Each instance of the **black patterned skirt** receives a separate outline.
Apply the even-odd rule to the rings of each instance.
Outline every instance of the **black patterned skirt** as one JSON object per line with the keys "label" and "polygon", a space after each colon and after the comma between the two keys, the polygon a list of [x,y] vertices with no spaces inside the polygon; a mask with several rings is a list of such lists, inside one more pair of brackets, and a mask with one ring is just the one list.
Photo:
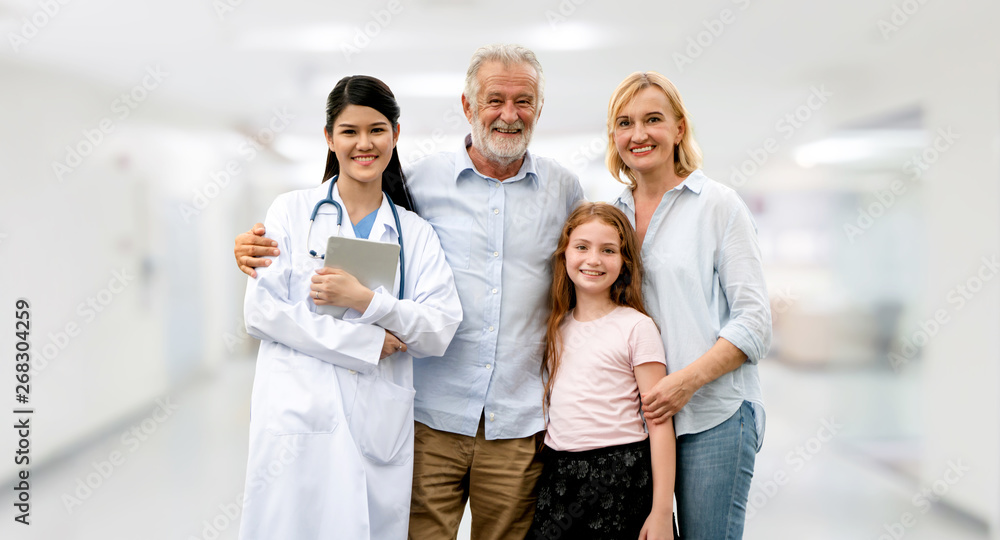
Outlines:
{"label": "black patterned skirt", "polygon": [[544,466],[538,485],[538,499],[532,527],[525,540],[607,540],[636,539],[652,508],[653,486],[649,439],[640,442],[580,452],[562,452],[545,447],[542,452]]}

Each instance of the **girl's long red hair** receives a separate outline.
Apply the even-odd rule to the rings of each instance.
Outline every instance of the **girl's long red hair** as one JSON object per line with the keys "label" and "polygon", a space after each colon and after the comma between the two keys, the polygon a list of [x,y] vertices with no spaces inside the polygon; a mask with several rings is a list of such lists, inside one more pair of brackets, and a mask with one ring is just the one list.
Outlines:
{"label": "girl's long red hair", "polygon": [[543,377],[548,373],[548,379],[545,385],[543,403],[546,410],[550,403],[553,384],[559,368],[562,345],[560,328],[567,314],[576,304],[575,286],[568,276],[566,266],[566,252],[571,234],[578,227],[595,219],[610,226],[618,232],[621,245],[620,251],[623,261],[620,275],[609,291],[611,299],[617,305],[630,307],[646,315],[641,288],[643,273],[642,265],[634,230],[625,214],[610,204],[602,203],[582,203],[568,218],[561,235],[557,249],[552,257],[553,280],[550,292],[550,303],[551,311],[547,320],[546,342],[541,369]]}

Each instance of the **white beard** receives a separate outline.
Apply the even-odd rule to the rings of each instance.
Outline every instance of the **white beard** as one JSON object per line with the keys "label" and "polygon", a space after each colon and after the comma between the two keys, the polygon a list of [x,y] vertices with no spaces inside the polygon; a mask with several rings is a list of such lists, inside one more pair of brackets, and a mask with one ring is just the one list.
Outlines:
{"label": "white beard", "polygon": [[[472,136],[473,146],[485,157],[492,162],[507,165],[523,157],[526,151],[532,135],[532,130],[525,128],[523,121],[519,119],[515,122],[510,124],[498,119],[493,124],[487,128],[479,120],[478,111],[473,109]],[[509,129],[521,129],[520,136],[514,139],[494,136],[492,128]]]}

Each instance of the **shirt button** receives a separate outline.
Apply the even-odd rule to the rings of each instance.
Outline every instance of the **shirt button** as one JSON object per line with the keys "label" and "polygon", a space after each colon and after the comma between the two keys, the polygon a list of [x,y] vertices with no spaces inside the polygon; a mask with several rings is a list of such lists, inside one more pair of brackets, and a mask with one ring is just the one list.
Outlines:
{"label": "shirt button", "polygon": [[487,370],[491,369],[491,364],[486,364],[486,366],[485,366]]}
{"label": "shirt button", "polygon": [[355,370],[349,370],[349,372],[352,376],[353,375],[357,374],[357,371]]}
{"label": "shirt button", "polygon": [[497,208],[494,209],[494,214],[499,214],[500,212],[501,211]]}
{"label": "shirt button", "polygon": [[492,332],[494,331],[494,326],[489,326],[489,331]]}
{"label": "shirt button", "polygon": [[489,418],[491,422],[494,421],[495,417],[494,418],[494,413],[490,413]]}
{"label": "shirt button", "polygon": [[493,287],[492,292],[493,294],[497,294],[498,293],[498,289],[494,288]]}
{"label": "shirt button", "polygon": [[496,251],[494,251],[493,254],[494,257],[498,257],[499,255],[500,254]]}

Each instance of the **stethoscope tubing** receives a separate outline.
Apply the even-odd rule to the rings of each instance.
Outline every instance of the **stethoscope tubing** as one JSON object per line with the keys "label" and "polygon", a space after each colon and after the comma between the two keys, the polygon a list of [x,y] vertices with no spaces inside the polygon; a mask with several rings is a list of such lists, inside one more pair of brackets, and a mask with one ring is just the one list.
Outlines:
{"label": "stethoscope tubing", "polygon": [[[339,177],[335,176],[330,179],[327,197],[321,200],[315,205],[310,217],[310,222],[309,229],[307,233],[307,246],[311,233],[312,227],[320,209],[325,204],[332,204],[337,210],[337,233],[338,237],[340,234],[344,212],[341,204],[332,198],[333,187]],[[400,274],[398,299],[402,300],[405,287],[405,259],[401,226],[399,216],[395,206],[388,194],[382,191],[387,199],[394,218],[397,234],[397,238],[400,249],[399,254]],[[310,250],[309,253],[312,257],[323,259],[325,255],[317,254],[315,250]]]}

